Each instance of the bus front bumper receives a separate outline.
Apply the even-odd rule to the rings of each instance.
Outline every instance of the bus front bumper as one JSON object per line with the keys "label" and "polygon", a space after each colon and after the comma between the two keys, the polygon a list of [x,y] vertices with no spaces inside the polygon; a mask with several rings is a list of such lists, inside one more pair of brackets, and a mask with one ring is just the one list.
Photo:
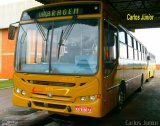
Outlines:
{"label": "bus front bumper", "polygon": [[101,99],[96,99],[95,101],[89,102],[85,102],[84,100],[84,103],[80,102],[80,103],[78,102],[54,101],[51,102],[51,101],[43,99],[37,99],[25,97],[20,95],[13,91],[13,95],[12,99],[13,105],[24,107],[29,107],[34,109],[45,110],[50,112],[63,114],[72,115],[79,115],[83,116],[96,117],[98,118],[103,116],[102,113],[101,103]]}

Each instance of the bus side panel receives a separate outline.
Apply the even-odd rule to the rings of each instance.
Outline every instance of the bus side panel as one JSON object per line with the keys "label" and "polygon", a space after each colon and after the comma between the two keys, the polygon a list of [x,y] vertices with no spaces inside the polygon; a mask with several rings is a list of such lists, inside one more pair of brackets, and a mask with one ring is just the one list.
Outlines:
{"label": "bus side panel", "polygon": [[104,86],[103,93],[104,91],[103,95],[104,93],[103,105],[104,107],[102,108],[106,108],[103,110],[107,111],[104,113],[107,113],[111,111],[111,110],[117,106],[118,98],[119,86],[121,82],[123,79],[123,60],[120,60],[117,66],[116,65],[114,69],[107,77],[103,78],[103,84]]}

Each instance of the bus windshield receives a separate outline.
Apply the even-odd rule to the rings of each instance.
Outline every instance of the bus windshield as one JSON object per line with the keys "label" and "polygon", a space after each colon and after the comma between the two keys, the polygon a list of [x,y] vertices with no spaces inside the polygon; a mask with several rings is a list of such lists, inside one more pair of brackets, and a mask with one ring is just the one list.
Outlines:
{"label": "bus windshield", "polygon": [[18,34],[16,51],[15,70],[18,72],[40,73],[53,74],[63,74],[86,75],[91,75],[96,73],[98,68],[98,60],[99,38],[99,19],[95,18],[90,19],[75,19],[75,21],[69,20],[52,21],[42,22],[38,22],[36,21],[32,23],[26,24],[21,24],[19,30],[19,34]]}

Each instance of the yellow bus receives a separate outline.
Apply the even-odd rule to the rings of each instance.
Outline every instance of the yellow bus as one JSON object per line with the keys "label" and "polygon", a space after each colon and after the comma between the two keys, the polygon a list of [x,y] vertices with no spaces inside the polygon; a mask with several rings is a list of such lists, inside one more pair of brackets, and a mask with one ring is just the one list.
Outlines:
{"label": "yellow bus", "polygon": [[[73,1],[69,2],[64,2],[51,4],[29,9],[24,11],[19,22],[19,28],[16,42],[15,61],[14,87],[13,94],[13,105],[27,107],[41,110],[45,110],[51,113],[55,113],[67,115],[77,115],[95,117],[102,117],[112,110],[114,108],[122,109],[123,104],[126,98],[137,89],[141,90],[143,86],[143,83],[147,75],[147,52],[145,46],[141,43],[123,27],[111,18],[111,14],[107,10],[107,4],[99,1]],[[9,39],[14,39],[15,28],[14,24],[11,24],[9,28]]]}
{"label": "yellow bus", "polygon": [[154,78],[156,69],[156,58],[154,54],[153,56],[153,54],[149,52],[147,58],[147,65],[148,69],[147,67],[148,73],[147,81],[149,81],[150,78]]}

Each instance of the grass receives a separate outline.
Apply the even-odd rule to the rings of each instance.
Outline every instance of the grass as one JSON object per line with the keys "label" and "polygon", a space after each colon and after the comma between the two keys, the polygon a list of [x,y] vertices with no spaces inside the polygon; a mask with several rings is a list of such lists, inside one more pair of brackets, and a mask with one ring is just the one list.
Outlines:
{"label": "grass", "polygon": [[11,79],[7,80],[0,80],[0,89],[3,88],[13,87],[13,80]]}

